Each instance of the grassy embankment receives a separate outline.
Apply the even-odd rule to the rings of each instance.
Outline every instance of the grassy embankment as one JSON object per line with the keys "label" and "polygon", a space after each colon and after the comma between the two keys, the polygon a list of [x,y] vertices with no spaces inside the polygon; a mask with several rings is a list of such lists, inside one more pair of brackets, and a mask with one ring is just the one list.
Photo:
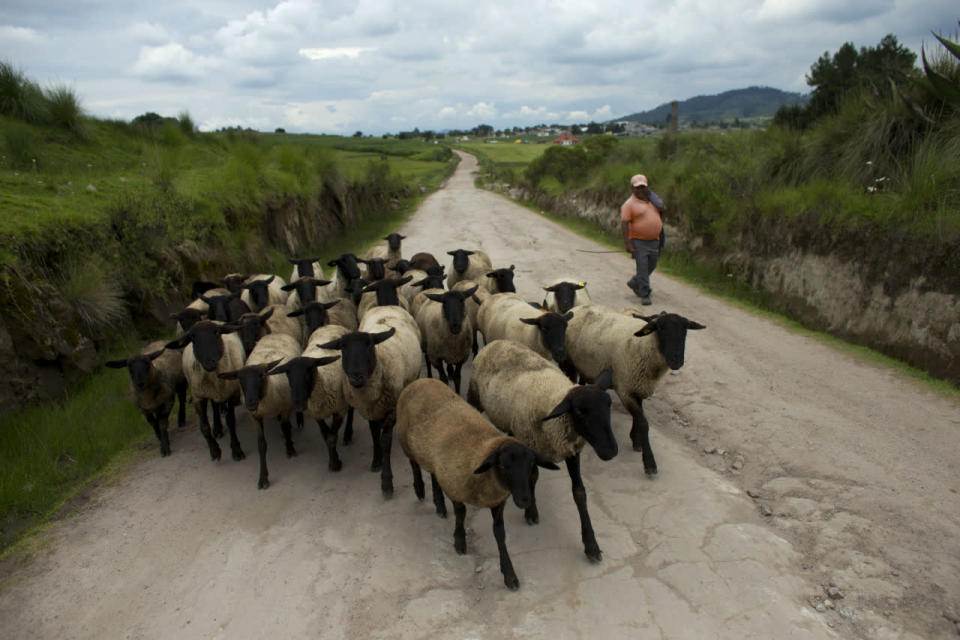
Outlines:
{"label": "grassy embankment", "polygon": [[[189,278],[208,270],[218,275],[228,263],[242,270],[290,274],[284,252],[265,243],[259,232],[265,203],[272,198],[292,198],[310,204],[324,188],[338,195],[367,192],[369,203],[353,195],[360,211],[335,234],[309,242],[306,250],[326,260],[344,251],[360,251],[397,227],[424,195],[435,189],[454,168],[448,150],[419,142],[229,131],[215,134],[198,133],[187,115],[149,127],[85,118],[69,92],[59,94],[74,109],[58,120],[49,116],[50,103],[38,98],[24,77],[10,79],[7,67],[0,69],[0,106],[21,105],[22,109],[0,112],[0,281],[8,292],[12,281],[24,282],[34,291],[55,294],[67,303],[63,309],[76,317],[76,329],[95,343],[99,362],[133,352],[143,340],[172,334],[172,328],[136,330],[135,315],[150,303],[189,290]],[[40,523],[112,462],[141,446],[153,453],[156,442],[149,425],[125,398],[126,371],[100,368],[70,388],[63,401],[0,416],[0,548],[4,548],[30,527]],[[211,247],[216,255],[197,255]],[[11,85],[18,101],[8,99]]]}

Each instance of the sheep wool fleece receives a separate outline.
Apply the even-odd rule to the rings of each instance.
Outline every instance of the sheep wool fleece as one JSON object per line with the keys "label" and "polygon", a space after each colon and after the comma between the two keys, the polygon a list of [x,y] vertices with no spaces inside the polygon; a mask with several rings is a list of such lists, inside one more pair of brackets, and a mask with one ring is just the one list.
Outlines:
{"label": "sheep wool fleece", "polygon": [[397,437],[406,455],[423,469],[434,474],[444,493],[453,501],[483,507],[494,507],[509,498],[510,492],[493,479],[491,470],[481,474],[473,474],[491,453],[516,440],[501,433],[478,412],[447,386],[433,379],[424,378],[411,383],[401,394],[398,402],[397,425]]}

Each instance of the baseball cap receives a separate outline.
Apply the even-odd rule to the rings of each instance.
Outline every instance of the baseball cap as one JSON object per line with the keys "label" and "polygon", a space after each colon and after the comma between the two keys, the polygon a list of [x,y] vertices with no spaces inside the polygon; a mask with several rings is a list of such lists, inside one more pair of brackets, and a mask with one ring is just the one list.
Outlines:
{"label": "baseball cap", "polygon": [[642,174],[637,174],[632,177],[630,181],[632,187],[636,187],[641,185],[648,186],[648,184],[646,176]]}

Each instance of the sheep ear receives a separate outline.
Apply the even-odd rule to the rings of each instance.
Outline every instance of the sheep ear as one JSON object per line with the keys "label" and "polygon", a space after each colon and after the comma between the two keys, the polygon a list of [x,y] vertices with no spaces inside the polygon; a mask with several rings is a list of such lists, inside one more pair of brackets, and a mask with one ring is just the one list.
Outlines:
{"label": "sheep ear", "polygon": [[447,251],[446,253],[449,255],[453,256],[455,255],[455,251]]}
{"label": "sheep ear", "polygon": [[463,295],[464,299],[468,297],[473,297],[475,293],[479,287],[479,285],[476,285],[469,290],[463,291]]}
{"label": "sheep ear", "polygon": [[218,331],[220,334],[231,333],[241,330],[241,325],[234,323],[226,323],[218,326]]}
{"label": "sheep ear", "polygon": [[200,300],[209,305],[213,303],[212,302],[211,299],[206,296],[200,293],[199,298]]}
{"label": "sheep ear", "polygon": [[604,369],[597,377],[594,382],[596,386],[603,390],[607,390],[611,388],[612,384],[612,371],[609,369]]}
{"label": "sheep ear", "polygon": [[543,310],[543,306],[541,303],[533,301],[528,301],[528,304],[533,308],[539,311]]}
{"label": "sheep ear", "polygon": [[163,353],[164,349],[161,349],[146,355],[150,361],[152,361],[158,358]]}
{"label": "sheep ear", "polygon": [[292,258],[288,257],[287,258],[288,262],[292,264],[297,265],[298,263],[298,261]]}
{"label": "sheep ear", "polygon": [[374,334],[370,334],[373,340],[373,344],[376,345],[381,343],[394,335],[396,330],[393,326],[387,331]]}
{"label": "sheep ear", "polygon": [[318,348],[321,348],[335,350],[340,350],[342,347],[342,339],[339,339],[325,343],[314,345]]}
{"label": "sheep ear", "polygon": [[571,409],[569,400],[566,398],[558,404],[551,412],[551,413],[541,420],[543,422],[555,418],[559,417],[566,413]]}
{"label": "sheep ear", "polygon": [[123,368],[127,367],[128,362],[126,358],[122,360],[115,360],[104,362],[105,366],[112,368]]}
{"label": "sheep ear", "polygon": [[281,286],[281,290],[286,291],[291,291],[295,289],[296,289],[296,283],[292,283]]}
{"label": "sheep ear", "polygon": [[574,316],[573,312],[572,311],[568,311],[563,317],[563,319],[569,322]]}
{"label": "sheep ear", "polygon": [[272,307],[262,314],[258,316],[260,322],[263,323],[271,317],[274,312],[275,308]]}
{"label": "sheep ear", "polygon": [[323,366],[330,364],[339,360],[341,356],[337,355],[338,356],[328,356],[317,358],[311,358],[311,359],[316,367]]}
{"label": "sheep ear", "polygon": [[638,331],[634,333],[634,336],[641,337],[649,335],[657,330],[657,325],[651,322]]}
{"label": "sheep ear", "polygon": [[188,333],[166,344],[164,348],[171,349],[181,349],[187,346],[191,342],[192,338],[192,334]]}
{"label": "sheep ear", "polygon": [[278,365],[282,362],[283,358],[281,358],[261,366],[265,367],[262,369],[266,372],[270,371],[274,367]]}
{"label": "sheep ear", "polygon": [[559,467],[553,462],[549,460],[538,454],[535,454],[535,461],[538,466],[546,469],[555,470],[559,470]]}
{"label": "sheep ear", "polygon": [[333,302],[326,303],[322,303],[322,307],[326,310],[327,310],[339,304],[340,300],[339,297],[338,299],[331,301]]}
{"label": "sheep ear", "polygon": [[327,263],[329,267],[330,266],[334,266],[338,265],[338,260],[332,260]]}
{"label": "sheep ear", "polygon": [[429,300],[441,303],[443,302],[443,294],[437,294],[427,293],[426,296]]}
{"label": "sheep ear", "polygon": [[300,309],[286,314],[288,318],[289,317],[297,317],[304,314],[304,309]]}
{"label": "sheep ear", "polygon": [[575,284],[575,289],[581,289],[585,288],[586,284],[586,282],[579,282]]}
{"label": "sheep ear", "polygon": [[239,371],[235,370],[233,371],[221,372],[217,374],[220,379],[229,380],[236,380],[238,376]]}
{"label": "sheep ear", "polygon": [[398,286],[401,285],[406,284],[412,280],[414,276],[405,276],[399,280]]}
{"label": "sheep ear", "polygon": [[288,362],[275,367],[270,368],[267,372],[267,375],[277,375],[286,373],[290,367],[290,360]]}
{"label": "sheep ear", "polygon": [[691,320],[687,320],[686,328],[690,330],[696,330],[705,329],[706,326]]}
{"label": "sheep ear", "polygon": [[652,321],[657,317],[659,316],[655,315],[649,316],[644,316],[640,314],[634,313],[633,312],[632,316],[637,319],[641,319],[647,322],[651,322]]}
{"label": "sheep ear", "polygon": [[268,285],[273,282],[276,277],[275,275],[271,275],[265,282]]}
{"label": "sheep ear", "polygon": [[478,468],[474,470],[473,474],[480,474],[484,473],[494,467],[495,467],[497,461],[498,451],[490,454]]}
{"label": "sheep ear", "polygon": [[542,288],[546,291],[549,292],[553,292],[556,290],[556,286],[558,285],[553,285],[551,286]]}
{"label": "sheep ear", "polygon": [[539,324],[538,319],[534,318],[520,318],[519,320],[524,323],[529,325],[533,325],[535,326]]}

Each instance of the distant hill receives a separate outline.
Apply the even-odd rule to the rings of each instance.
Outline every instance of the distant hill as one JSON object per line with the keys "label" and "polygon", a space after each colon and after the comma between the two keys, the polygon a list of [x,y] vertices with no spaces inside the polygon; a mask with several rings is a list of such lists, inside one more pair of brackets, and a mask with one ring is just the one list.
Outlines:
{"label": "distant hill", "polygon": [[[772,117],[781,105],[806,104],[809,99],[808,95],[797,93],[786,92],[770,87],[751,87],[744,89],[731,90],[717,95],[698,96],[679,102],[679,123],[692,122],[732,121],[738,118],[743,119],[761,117]],[[671,110],[671,103],[665,103],[652,110],[636,113],[615,119],[615,121],[633,121],[654,125],[658,125],[668,121]]]}

